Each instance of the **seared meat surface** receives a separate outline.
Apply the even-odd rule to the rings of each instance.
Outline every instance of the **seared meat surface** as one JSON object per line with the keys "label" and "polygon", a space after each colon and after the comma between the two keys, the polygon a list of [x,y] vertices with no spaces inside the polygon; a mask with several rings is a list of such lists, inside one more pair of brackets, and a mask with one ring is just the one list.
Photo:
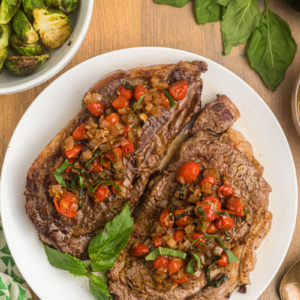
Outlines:
{"label": "seared meat surface", "polygon": [[[191,136],[180,148],[168,168],[149,182],[146,193],[142,196],[142,200],[134,211],[134,230],[130,241],[120,254],[112,270],[107,273],[109,290],[114,299],[184,299],[215,300],[228,299],[234,290],[241,285],[250,284],[249,273],[254,269],[256,261],[255,250],[259,245],[270,229],[272,216],[268,209],[270,187],[263,177],[263,168],[254,157],[252,147],[239,132],[231,128],[240,115],[238,110],[232,102],[224,95],[219,95],[214,102],[207,104],[196,120],[191,131]],[[239,260],[221,269],[215,269],[211,274],[213,279],[223,273],[227,274],[229,280],[218,287],[213,287],[208,284],[204,268],[198,278],[190,278],[186,283],[162,286],[155,278],[157,272],[152,266],[152,261],[146,261],[144,256],[133,257],[128,251],[138,242],[147,243],[153,239],[156,224],[161,212],[166,208],[167,202],[173,199],[175,193],[179,190],[181,185],[176,179],[176,172],[183,164],[190,161],[196,162],[204,171],[211,168],[216,169],[222,178],[226,177],[238,197],[243,200],[244,208],[247,213],[246,217],[237,217],[235,226],[226,233],[230,235],[230,240],[226,241],[224,232],[219,235]]]}
{"label": "seared meat surface", "polygon": [[126,82],[134,87],[141,83],[144,87],[151,88],[152,79],[170,84],[180,80],[185,80],[188,84],[188,90],[186,96],[173,107],[164,109],[159,117],[151,116],[146,120],[142,128],[142,133],[134,142],[134,152],[122,157],[123,171],[125,177],[122,188],[122,197],[116,197],[115,193],[110,193],[109,197],[100,203],[96,203],[88,192],[81,195],[81,207],[73,218],[68,218],[57,211],[48,190],[50,184],[51,170],[58,159],[64,155],[64,142],[80,124],[88,122],[92,115],[87,108],[87,104],[83,100],[83,107],[77,116],[63,129],[57,135],[44,149],[32,165],[27,175],[26,190],[26,212],[39,234],[42,241],[62,251],[83,259],[87,257],[87,248],[90,240],[108,221],[121,212],[126,201],[132,207],[136,205],[145,188],[150,175],[155,172],[171,143],[189,121],[200,112],[202,85],[201,73],[207,70],[206,63],[198,61],[192,62],[181,62],[177,64],[152,66],[144,68],[138,68],[126,71],[117,71],[108,75],[93,86],[89,91],[90,95],[96,94],[101,101],[106,103],[106,108],[112,110],[112,102],[117,96],[116,92],[118,87]]}

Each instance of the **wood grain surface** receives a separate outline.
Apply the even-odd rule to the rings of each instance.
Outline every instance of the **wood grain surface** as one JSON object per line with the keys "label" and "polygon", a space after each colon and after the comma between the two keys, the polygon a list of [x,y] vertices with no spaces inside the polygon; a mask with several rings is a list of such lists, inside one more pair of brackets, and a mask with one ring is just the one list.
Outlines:
{"label": "wood grain surface", "polygon": [[[292,122],[290,104],[292,87],[300,71],[300,50],[298,49],[295,60],[287,72],[285,79],[275,91],[267,89],[256,72],[250,68],[245,52],[245,46],[243,45],[234,48],[228,56],[223,56],[219,22],[200,26],[195,23],[191,3],[180,9],[154,4],[152,0],[95,0],[93,16],[88,33],[83,44],[78,52],[68,65],[58,74],[53,78],[40,86],[18,94],[0,96],[0,168],[2,165],[7,146],[15,128],[25,111],[38,95],[52,82],[64,72],[82,62],[97,55],[118,49],[141,46],[158,46],[174,48],[189,51],[206,57],[222,65],[232,71],[248,83],[265,101],[277,118],[283,129],[290,144],[298,175],[300,171],[300,138],[297,134]],[[279,271],[271,283],[261,296],[259,300],[268,300],[279,299],[278,289],[280,280],[284,274],[300,257],[300,224],[298,220],[291,245],[287,255]],[[290,25],[297,44],[300,45],[300,14],[289,7],[281,0],[269,1],[269,7],[287,21]],[[39,299],[35,295],[33,299]]]}

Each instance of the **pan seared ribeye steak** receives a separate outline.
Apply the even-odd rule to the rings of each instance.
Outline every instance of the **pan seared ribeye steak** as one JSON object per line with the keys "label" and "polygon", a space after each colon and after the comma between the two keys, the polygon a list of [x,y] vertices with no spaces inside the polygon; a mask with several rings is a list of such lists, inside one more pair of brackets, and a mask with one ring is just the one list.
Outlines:
{"label": "pan seared ribeye steak", "polygon": [[[272,216],[268,209],[270,187],[263,177],[263,168],[254,157],[252,147],[239,132],[230,127],[240,115],[234,104],[224,95],[218,95],[217,100],[206,105],[194,123],[190,137],[181,147],[167,169],[149,182],[146,193],[134,211],[133,215],[135,222],[131,240],[119,255],[114,267],[107,273],[109,293],[116,299],[191,299],[208,300],[227,299],[237,287],[250,284],[249,273],[254,269],[256,261],[255,251],[270,229]],[[169,252],[157,252],[158,247],[180,251],[179,257],[175,257]],[[231,254],[225,251],[218,238],[231,250]],[[145,259],[156,253],[152,260]],[[201,266],[199,270],[197,265],[199,259]],[[182,257],[182,253],[187,253],[186,258]],[[188,264],[194,257],[194,262]]]}
{"label": "pan seared ribeye steak", "polygon": [[[183,128],[200,111],[202,86],[201,73],[207,70],[207,64],[198,60],[191,62],[180,62],[176,64],[141,67],[126,71],[117,71],[108,75],[93,86],[85,96],[82,109],[76,117],[63,129],[56,136],[37,158],[28,172],[26,186],[26,212],[44,242],[62,251],[81,258],[87,258],[87,247],[90,240],[108,221],[121,212],[126,201],[132,207],[136,204],[144,189],[151,174],[156,171],[170,144]],[[173,102],[167,98],[168,94],[167,89],[177,104],[172,107]],[[145,98],[141,97],[151,91]]]}

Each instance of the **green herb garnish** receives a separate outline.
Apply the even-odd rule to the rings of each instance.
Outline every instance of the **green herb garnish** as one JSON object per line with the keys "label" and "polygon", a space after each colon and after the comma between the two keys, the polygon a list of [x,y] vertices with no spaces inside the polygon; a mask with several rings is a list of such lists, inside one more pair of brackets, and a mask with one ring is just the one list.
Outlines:
{"label": "green herb garnish", "polygon": [[66,159],[59,168],[58,167],[54,173],[54,176],[58,183],[59,184],[63,187],[64,187],[69,190],[72,191],[72,187],[71,189],[66,183],[63,177],[62,176],[62,172],[66,170],[71,164],[72,163],[69,163],[67,159]]}
{"label": "green herb garnish", "polygon": [[161,91],[166,95],[168,99],[170,104],[170,107],[171,109],[174,105],[175,107],[177,103],[173,98],[168,91],[165,90]]}
{"label": "green herb garnish", "polygon": [[187,255],[186,253],[181,251],[168,248],[160,247],[158,247],[153,251],[148,254],[145,258],[146,260],[151,261],[155,260],[158,256],[162,255],[166,255],[170,256],[177,257],[184,259],[188,256]]}
{"label": "green herb garnish", "polygon": [[185,184],[182,184],[180,191],[180,196],[179,194],[180,199],[183,199],[184,195],[184,192]]}
{"label": "green herb garnish", "polygon": [[113,186],[117,189],[119,193],[122,193],[122,191],[120,187],[112,181],[108,180],[101,180],[100,183],[99,181],[95,187],[93,187],[90,185],[89,184],[92,195],[93,194],[94,194],[99,185],[106,183],[108,183],[108,184]]}
{"label": "green herb garnish", "polygon": [[174,220],[173,215],[174,210],[174,206],[176,203],[173,199],[170,203],[169,208],[170,213],[169,214],[169,218],[172,222]]}
{"label": "green herb garnish", "polygon": [[225,274],[223,274],[212,280],[211,279],[210,271],[211,267],[215,264],[216,260],[207,268],[206,273],[207,281],[210,286],[218,288],[216,287],[218,287],[225,283],[229,279],[227,275]]}
{"label": "green herb garnish", "polygon": [[72,180],[71,184],[71,188],[72,190],[76,190],[76,185],[79,180],[79,186],[78,190],[79,189],[83,186],[84,182],[83,176],[82,178],[80,175],[75,175]]}
{"label": "green herb garnish", "polygon": [[[199,257],[196,253],[192,252],[188,252],[192,257],[193,255],[193,257],[187,266],[186,271],[187,272],[191,274],[193,274],[199,270],[201,266],[200,258]],[[196,261],[197,265],[196,268],[194,267]]]}
{"label": "green herb garnish", "polygon": [[195,214],[193,210],[189,210],[187,211],[186,211],[181,214],[175,216],[175,221],[177,221],[184,217],[188,215],[193,215]]}
{"label": "green herb garnish", "polygon": [[217,212],[218,215],[221,216],[225,216],[229,217],[234,218],[234,214],[232,213],[230,213],[222,211],[221,212]]}
{"label": "green herb garnish", "polygon": [[204,221],[207,217],[204,211],[200,205],[198,208],[199,209],[197,209],[200,214],[201,217]]}

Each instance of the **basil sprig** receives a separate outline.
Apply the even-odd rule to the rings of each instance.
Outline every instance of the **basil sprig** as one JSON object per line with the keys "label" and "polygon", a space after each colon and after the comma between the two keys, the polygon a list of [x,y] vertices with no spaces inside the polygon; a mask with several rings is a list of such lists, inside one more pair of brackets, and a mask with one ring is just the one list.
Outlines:
{"label": "basil sprig", "polygon": [[103,180],[99,182],[98,182],[96,186],[94,187],[93,188],[90,184],[89,186],[90,186],[91,193],[94,194],[96,190],[99,186],[100,185],[106,183],[113,186],[117,189],[119,193],[122,193],[122,191],[120,187],[112,181],[108,180]]}
{"label": "basil sprig", "polygon": [[210,265],[209,265],[206,271],[206,276],[208,284],[213,287],[218,287],[225,283],[225,282],[229,280],[228,276],[225,273],[212,280],[211,281],[211,276],[210,272],[211,268],[215,263],[217,259]]}
{"label": "basil sprig", "polygon": [[[200,259],[198,255],[196,253],[192,252],[187,252],[193,257],[187,266],[186,271],[187,272],[191,274],[194,274],[195,273],[200,269],[201,265]],[[195,266],[195,261],[196,263],[196,269]]]}
{"label": "basil sprig", "polygon": [[173,98],[168,91],[165,90],[161,91],[166,95],[168,99],[170,104],[170,107],[171,109],[174,105],[175,107],[177,103]]}
{"label": "basil sprig", "polygon": [[[105,153],[105,152],[110,150],[112,152],[116,159],[117,162],[118,158],[115,152],[112,148],[108,148],[102,151],[98,151],[85,165],[85,167],[87,167],[98,157],[102,154]],[[101,164],[103,164],[102,162],[101,160]]]}
{"label": "basil sprig", "polygon": [[81,188],[83,186],[84,182],[83,176],[82,178],[81,176],[77,174],[77,175],[74,176],[71,183],[71,188],[72,190],[76,190],[76,185],[79,180],[79,188]]}
{"label": "basil sprig", "polygon": [[44,245],[47,257],[51,265],[57,268],[68,271],[75,276],[85,276],[89,277],[89,287],[91,292],[95,297],[96,299],[103,300],[110,300],[112,298],[108,291],[105,281],[100,277],[94,274],[93,272],[106,272],[112,268],[117,258],[116,257],[125,246],[126,245],[133,230],[133,218],[131,217],[129,205],[126,203],[123,211],[112,220],[106,224],[105,228],[98,233],[91,241],[88,248],[88,251],[90,259],[90,263],[83,262],[79,259],[68,254]]}
{"label": "basil sprig", "polygon": [[168,248],[160,247],[158,247],[153,251],[148,254],[145,258],[146,260],[151,261],[155,260],[158,256],[163,255],[171,256],[176,257],[180,257],[178,258],[184,259],[188,256],[187,255],[186,253],[181,251]]}
{"label": "basil sprig", "polygon": [[58,167],[54,173],[54,176],[56,180],[61,186],[66,188],[67,189],[72,191],[72,190],[66,183],[63,177],[62,176],[62,172],[66,170],[71,164],[72,163],[69,163],[67,159],[60,165],[59,169]]}

